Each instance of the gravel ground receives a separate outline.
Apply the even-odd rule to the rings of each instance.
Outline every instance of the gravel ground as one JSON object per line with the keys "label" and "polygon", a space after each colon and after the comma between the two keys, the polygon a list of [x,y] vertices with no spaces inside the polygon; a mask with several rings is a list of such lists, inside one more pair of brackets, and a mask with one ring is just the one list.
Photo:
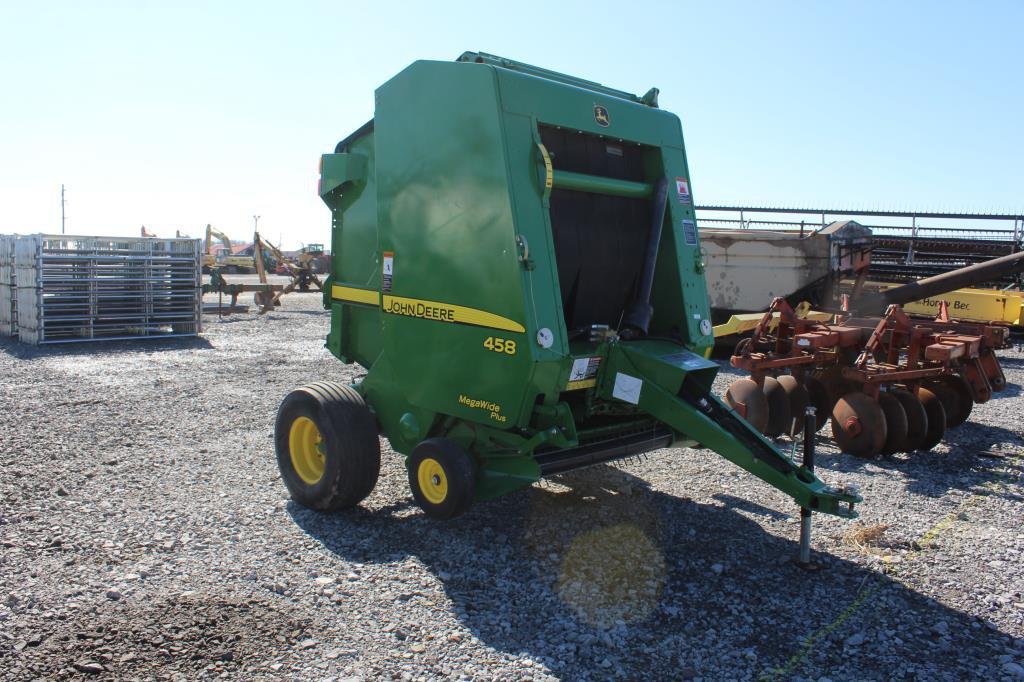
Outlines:
{"label": "gravel ground", "polygon": [[[4,678],[294,678],[655,679],[991,679],[1024,677],[1024,613],[1022,459],[1024,352],[1002,352],[1009,387],[933,452],[870,462],[839,454],[823,431],[819,471],[826,480],[857,484],[865,498],[860,524],[815,516],[814,543],[820,570],[808,572],[793,566],[799,527],[797,510],[787,498],[706,450],[662,450],[644,459],[575,472],[475,508],[450,524],[429,521],[413,506],[400,458],[386,449],[381,479],[373,495],[357,510],[326,516],[306,511],[288,500],[273,459],[272,428],[278,402],[290,389],[318,379],[354,380],[360,372],[337,361],[322,347],[329,322],[317,295],[290,295],[279,312],[208,319],[202,339],[35,349],[0,340],[0,674]],[[719,389],[734,378],[725,367]]]}

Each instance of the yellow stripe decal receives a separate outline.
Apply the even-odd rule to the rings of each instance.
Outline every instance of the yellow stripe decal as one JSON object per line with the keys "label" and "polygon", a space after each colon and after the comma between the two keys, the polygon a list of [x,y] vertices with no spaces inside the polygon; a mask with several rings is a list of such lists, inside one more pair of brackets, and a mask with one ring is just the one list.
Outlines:
{"label": "yellow stripe decal", "polygon": [[350,287],[334,284],[332,287],[332,298],[341,301],[366,304],[375,306],[379,305],[380,299],[379,293],[375,290],[369,290]]}
{"label": "yellow stripe decal", "polygon": [[[383,298],[383,311],[389,313],[451,323],[459,323],[519,333],[525,332],[525,327],[519,323],[507,318],[481,310],[464,306],[425,300],[394,296],[385,294]],[[332,286],[332,298],[343,302],[364,304],[377,306],[381,304],[380,294],[376,291],[344,286],[336,284]]]}
{"label": "yellow stripe decal", "polygon": [[568,382],[565,390],[569,391],[590,388],[596,386],[596,381],[595,377],[590,379],[586,379]]}
{"label": "yellow stripe decal", "polygon": [[525,327],[519,323],[501,316],[474,308],[445,303],[388,295],[384,295],[382,310],[388,313],[445,322],[466,324],[512,332],[525,332]]}

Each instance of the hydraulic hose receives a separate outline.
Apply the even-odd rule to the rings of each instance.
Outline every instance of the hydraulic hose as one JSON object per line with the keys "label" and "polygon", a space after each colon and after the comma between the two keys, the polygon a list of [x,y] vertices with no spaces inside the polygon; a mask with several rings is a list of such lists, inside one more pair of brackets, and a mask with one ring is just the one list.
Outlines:
{"label": "hydraulic hose", "polygon": [[655,188],[651,223],[636,295],[624,314],[621,335],[626,339],[647,334],[653,311],[650,301],[656,263],[658,255],[668,198],[668,183],[666,177],[658,178]]}

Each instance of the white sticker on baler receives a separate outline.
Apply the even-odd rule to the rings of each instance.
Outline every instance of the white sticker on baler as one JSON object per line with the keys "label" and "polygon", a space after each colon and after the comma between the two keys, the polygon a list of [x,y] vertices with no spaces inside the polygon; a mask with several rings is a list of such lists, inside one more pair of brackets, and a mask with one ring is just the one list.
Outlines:
{"label": "white sticker on baler", "polygon": [[635,405],[639,403],[640,396],[642,385],[642,380],[632,376],[617,372],[613,389],[613,397]]}
{"label": "white sticker on baler", "polygon": [[[588,357],[574,359],[569,378],[569,382],[580,381],[594,376],[588,373],[592,358]],[[593,358],[594,360],[599,360],[599,358]]]}
{"label": "white sticker on baler", "polygon": [[383,252],[382,271],[382,290],[389,293],[392,289],[394,269],[393,271],[394,259],[394,253],[389,251]]}

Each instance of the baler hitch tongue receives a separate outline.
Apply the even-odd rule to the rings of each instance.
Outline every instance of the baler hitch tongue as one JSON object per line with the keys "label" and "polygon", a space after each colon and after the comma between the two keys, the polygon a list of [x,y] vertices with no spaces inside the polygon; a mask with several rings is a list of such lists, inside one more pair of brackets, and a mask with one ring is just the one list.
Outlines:
{"label": "baler hitch tongue", "polygon": [[[658,381],[658,375],[665,373],[656,369],[660,361],[634,344],[627,342],[613,345],[608,364],[631,376],[640,378],[642,384],[634,404],[675,431],[703,445],[790,496],[804,509],[847,518],[856,518],[855,504],[862,500],[854,489],[829,487],[815,475],[811,468],[799,465],[781,452],[754,427],[710,392],[698,395],[687,394],[686,382],[681,391],[670,390]],[[712,363],[696,357],[689,361],[692,372],[714,371],[718,368]],[[604,381],[602,390],[604,398],[621,399],[611,381]],[[648,369],[646,376],[640,365]]]}
{"label": "baler hitch tongue", "polygon": [[801,508],[851,519],[859,516],[853,506],[863,500],[853,487],[832,488],[821,481],[810,468],[797,464],[780,451],[748,422],[714,396],[708,395],[696,401],[699,413],[726,438],[720,447],[710,446],[706,439],[698,437],[699,441],[710,447],[727,459],[792,497]]}
{"label": "baler hitch tongue", "polygon": [[825,485],[819,492],[814,493],[814,497],[820,505],[811,511],[820,511],[844,518],[857,518],[858,514],[854,509],[854,505],[863,501],[861,497],[854,486],[843,486],[837,489]]}

